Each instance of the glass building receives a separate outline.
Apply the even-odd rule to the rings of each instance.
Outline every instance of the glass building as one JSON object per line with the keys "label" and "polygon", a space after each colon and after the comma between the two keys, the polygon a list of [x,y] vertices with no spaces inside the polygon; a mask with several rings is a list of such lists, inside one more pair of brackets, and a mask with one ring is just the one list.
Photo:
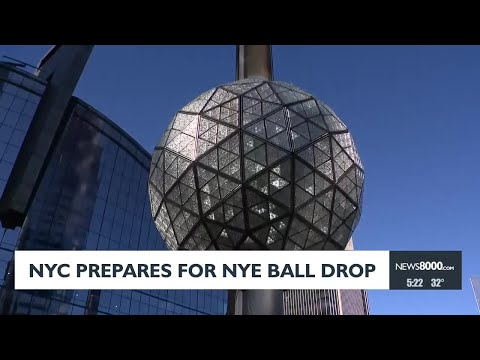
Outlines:
{"label": "glass building", "polygon": [[285,290],[283,294],[284,306],[284,315],[369,315],[369,308],[367,294],[366,290]]}
{"label": "glass building", "polygon": [[338,294],[338,290],[286,290],[283,292],[284,312],[285,315],[340,315],[341,311]]}
{"label": "glass building", "polygon": [[[226,310],[226,291],[155,290],[147,291],[68,290],[14,291],[13,249],[37,250],[165,250],[165,243],[157,231],[151,215],[148,194],[148,174],[151,155],[134,140],[110,120],[81,100],[70,96],[52,139],[38,179],[35,185],[25,218],[21,225],[10,229],[9,222],[2,216],[2,233],[0,239],[0,314],[224,314]],[[40,117],[33,105],[43,103],[43,110],[48,112],[48,90],[50,83],[12,65],[4,64],[0,69],[0,111],[2,123],[0,133],[4,154],[0,159],[0,178],[5,182],[2,188],[11,180],[10,172],[13,166],[18,166],[19,161],[11,152],[32,144],[22,144],[23,135],[31,130],[29,123]]]}
{"label": "glass building", "polygon": [[[366,290],[357,289],[338,290],[331,289],[327,290],[285,290],[283,293],[283,304],[284,314],[289,315],[369,315],[370,312],[367,294]],[[352,238],[350,239],[345,250],[354,250]]]}
{"label": "glass building", "polygon": [[[4,190],[11,173],[20,149],[46,87],[46,82],[30,73],[18,68],[7,62],[0,62],[0,199],[3,198]],[[5,276],[9,262],[12,256],[21,229],[7,229],[2,226],[0,237],[0,289],[5,285]]]}
{"label": "glass building", "polygon": [[368,299],[366,290],[338,290],[340,295],[339,300],[340,305],[341,303],[342,315],[369,315],[370,312],[369,307]]}
{"label": "glass building", "polygon": [[[340,305],[342,315],[369,315],[370,311],[368,299],[366,290],[357,289],[346,289],[342,290],[338,290],[338,301]],[[354,250],[353,241],[354,240],[350,239],[345,250],[350,251]]]}
{"label": "glass building", "polygon": [[39,103],[46,88],[46,82],[30,73],[23,71],[8,63],[0,62],[0,197],[2,195],[23,141]]}

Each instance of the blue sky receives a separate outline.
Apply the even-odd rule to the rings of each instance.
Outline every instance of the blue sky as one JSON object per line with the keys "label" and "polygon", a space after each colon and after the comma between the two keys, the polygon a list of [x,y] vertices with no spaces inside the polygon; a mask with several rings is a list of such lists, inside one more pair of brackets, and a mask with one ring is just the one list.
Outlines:
{"label": "blue sky", "polygon": [[[351,130],[366,171],[366,184],[362,219],[354,235],[355,247],[362,250],[463,250],[463,291],[369,291],[371,314],[478,314],[469,279],[471,275],[480,274],[480,235],[477,226],[480,221],[480,140],[480,46],[273,46],[275,79],[294,83],[330,105]],[[75,94],[102,112],[137,139],[147,150],[152,151],[175,112],[200,93],[221,83],[232,81],[235,75],[235,46],[200,46],[96,46],[76,90]],[[17,58],[35,65],[50,46],[0,46],[0,53]]]}

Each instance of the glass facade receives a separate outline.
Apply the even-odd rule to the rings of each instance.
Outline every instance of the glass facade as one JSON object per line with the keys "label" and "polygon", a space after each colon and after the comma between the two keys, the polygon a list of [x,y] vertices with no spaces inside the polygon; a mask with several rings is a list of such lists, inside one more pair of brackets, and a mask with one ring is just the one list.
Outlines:
{"label": "glass facade", "polygon": [[340,315],[341,313],[339,303],[338,290],[285,290],[283,293],[284,315]]}
{"label": "glass facade", "polygon": [[[370,312],[369,307],[368,299],[366,290],[357,289],[349,289],[347,290],[339,290],[339,301],[341,309],[343,315],[369,315]],[[351,238],[345,249],[350,251],[354,250],[353,241]]]}
{"label": "glass facade", "polygon": [[44,92],[47,84],[42,80],[35,77],[34,75],[3,62],[0,62],[0,198],[3,193],[7,181],[9,177],[17,156],[33,117]]}
{"label": "glass facade", "polygon": [[[46,87],[46,82],[23,70],[5,62],[0,62],[0,198],[1,198],[23,141]],[[8,266],[13,254],[20,232],[18,228],[13,230],[0,227],[0,290],[4,285],[6,280]]]}
{"label": "glass facade", "polygon": [[164,250],[165,246],[152,220],[147,192],[148,171],[151,157],[145,150],[108,119],[78,99],[73,98],[63,121],[63,127],[57,135],[52,153],[22,229],[12,232],[6,231],[1,243],[8,241],[10,254],[0,257],[3,265],[3,292],[0,296],[0,312],[20,314],[224,314],[226,310],[226,292],[222,291],[157,290],[147,291],[98,291],[13,291],[13,265],[8,266],[16,240],[19,249],[38,250],[42,249],[61,250]]}
{"label": "glass facade", "polygon": [[[370,312],[367,294],[366,290],[357,289],[337,290],[285,290],[283,293],[284,314],[289,315],[369,315]],[[344,250],[349,251],[354,250],[353,241],[351,237]]]}
{"label": "glass facade", "polygon": [[343,250],[360,217],[364,176],[363,168],[350,133],[345,125],[329,107],[296,86],[282,82],[247,79],[223,85],[202,94],[177,113],[154,152],[152,160],[149,185],[153,216],[157,226],[169,247],[175,249],[204,249]]}
{"label": "glass facade", "polygon": [[369,315],[369,308],[366,290],[285,290],[283,294],[284,310],[284,315]]}
{"label": "glass facade", "polygon": [[365,290],[339,290],[340,294],[340,303],[342,311],[342,315],[369,315],[369,306],[368,302],[367,293]]}

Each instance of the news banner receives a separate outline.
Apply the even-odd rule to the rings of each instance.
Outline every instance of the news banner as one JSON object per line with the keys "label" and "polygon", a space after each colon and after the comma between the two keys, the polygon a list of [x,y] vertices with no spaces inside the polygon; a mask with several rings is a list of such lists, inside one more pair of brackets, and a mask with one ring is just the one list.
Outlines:
{"label": "news banner", "polygon": [[462,251],[357,251],[144,251],[15,251],[15,288],[19,290],[92,289],[265,289],[394,289],[417,290],[453,290],[462,288]]}

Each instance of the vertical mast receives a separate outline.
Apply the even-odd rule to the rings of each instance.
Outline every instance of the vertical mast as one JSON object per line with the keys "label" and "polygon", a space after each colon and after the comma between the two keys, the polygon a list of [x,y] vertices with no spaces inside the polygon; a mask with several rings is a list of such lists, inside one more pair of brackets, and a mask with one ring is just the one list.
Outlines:
{"label": "vertical mast", "polygon": [[236,80],[240,80],[250,78],[259,78],[265,80],[273,80],[273,70],[272,45],[237,45],[236,50]]}
{"label": "vertical mast", "polygon": [[[283,315],[283,290],[229,290],[228,295],[227,314],[246,315]],[[241,80],[249,78],[256,78],[262,80],[273,81],[273,70],[272,45],[237,45],[236,50],[236,80]]]}

